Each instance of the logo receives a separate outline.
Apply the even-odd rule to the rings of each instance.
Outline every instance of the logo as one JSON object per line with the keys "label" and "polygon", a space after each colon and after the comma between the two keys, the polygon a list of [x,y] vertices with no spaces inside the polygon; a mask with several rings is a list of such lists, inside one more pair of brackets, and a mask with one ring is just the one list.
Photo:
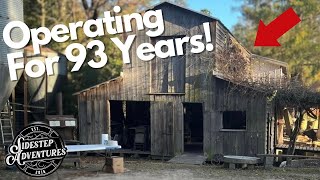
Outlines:
{"label": "logo", "polygon": [[24,128],[22,131],[20,131],[13,141],[11,146],[9,148],[9,154],[7,155],[5,160],[6,164],[10,166],[15,165],[20,170],[24,173],[30,176],[37,177],[42,177],[47,176],[54,172],[58,169],[62,162],[67,152],[67,150],[62,139],[57,132],[50,127],[46,125],[42,124],[34,124]]}

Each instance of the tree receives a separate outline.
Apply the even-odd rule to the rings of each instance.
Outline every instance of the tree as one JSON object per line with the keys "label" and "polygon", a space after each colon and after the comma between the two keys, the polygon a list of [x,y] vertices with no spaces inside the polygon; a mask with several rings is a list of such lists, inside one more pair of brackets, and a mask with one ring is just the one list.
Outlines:
{"label": "tree", "polygon": [[[297,135],[299,134],[301,123],[305,114],[311,117],[315,117],[311,109],[318,106],[320,98],[319,93],[314,92],[315,89],[319,90],[320,75],[319,66],[319,60],[320,44],[318,43],[320,39],[320,18],[319,14],[320,10],[320,1],[314,0],[305,1],[291,0],[286,1],[280,0],[247,0],[241,8],[242,18],[234,27],[233,31],[235,36],[252,52],[261,55],[274,58],[288,63],[291,70],[292,76],[296,76],[297,82],[291,82],[292,80],[287,85],[280,89],[276,87],[272,86],[263,87],[264,91],[269,90],[276,92],[273,100],[283,107],[294,107],[296,115],[295,127],[290,136],[288,154],[294,154]],[[260,19],[262,19],[266,25],[290,7],[293,8],[302,20],[298,25],[289,31],[282,37],[278,40],[282,47],[253,47],[257,30]]]}
{"label": "tree", "polygon": [[[298,76],[304,83],[313,87],[319,89],[320,79],[320,56],[319,58],[320,46],[319,42],[320,40],[320,1],[316,0],[303,1],[295,0],[290,0],[286,1],[280,0],[249,0],[245,2],[241,8],[242,18],[233,28],[234,35],[250,50],[254,53],[283,61],[288,62],[293,76]],[[289,8],[292,6],[302,20],[299,24],[288,32],[282,37],[279,40],[281,47],[253,47],[258,25],[261,18],[267,25],[269,23],[279,15]]]}
{"label": "tree", "polygon": [[[41,26],[44,26],[50,29],[57,24],[67,24],[71,22],[84,21],[91,19],[96,19],[103,15],[103,12],[107,10],[111,10],[113,6],[118,5],[122,8],[122,14],[125,14],[140,11],[145,8],[150,6],[153,2],[152,0],[143,0],[139,1],[125,0],[59,0],[60,1],[52,0],[24,0],[24,15],[26,24],[31,28],[37,28]],[[72,96],[73,93],[83,89],[115,77],[119,75],[121,70],[122,65],[121,54],[117,47],[110,41],[111,35],[106,35],[106,36],[95,38],[95,39],[100,40],[105,44],[106,50],[105,50],[108,57],[108,63],[104,68],[98,69],[93,69],[86,64],[85,62],[80,71],[71,73],[69,72],[73,66],[73,62],[68,64],[68,82],[64,87],[64,102],[65,112],[71,114],[76,112],[76,100],[74,96]],[[69,41],[64,43],[57,43],[53,41],[47,46],[50,48],[58,52],[63,53],[67,46],[74,42]],[[93,39],[88,37],[81,31],[78,34],[78,38],[77,42],[85,45]],[[96,58],[93,50],[87,52],[87,60],[94,59]]]}
{"label": "tree", "polygon": [[[153,4],[159,2],[158,0],[141,0],[139,1],[127,0],[62,0],[58,1],[54,0],[24,0],[25,22],[31,28],[37,28],[41,26],[44,26],[50,29],[57,24],[67,24],[71,22],[84,21],[91,19],[96,19],[101,16],[104,11],[112,9],[113,6],[118,5],[122,8],[121,14],[126,14],[134,12],[138,12],[149,7]],[[110,41],[111,35],[106,35],[106,36],[95,38],[104,42],[106,49],[106,53],[108,56],[108,63],[104,68],[98,69],[91,69],[85,62],[80,71],[71,73],[70,70],[73,66],[73,62],[68,64],[68,83],[64,86],[64,101],[69,103],[64,104],[66,114],[76,112],[76,102],[73,93],[88,87],[102,82],[115,77],[119,75],[122,67],[121,54],[117,47]],[[47,46],[50,48],[63,53],[65,49],[71,42],[59,43],[53,41]],[[93,39],[86,37],[82,32],[78,32],[78,43],[85,45]],[[186,6],[186,0],[172,0],[171,2],[184,6]],[[87,51],[87,60],[91,59],[95,59],[94,51]]]}
{"label": "tree", "polygon": [[310,117],[313,119],[318,119],[314,112],[314,108],[319,106],[320,98],[320,93],[315,91],[310,87],[302,84],[298,79],[290,79],[285,76],[271,76],[272,74],[262,76],[254,71],[254,67],[252,63],[257,57],[253,56],[249,53],[237,42],[233,36],[227,35],[226,42],[226,46],[220,47],[218,52],[215,57],[216,64],[214,71],[230,83],[226,92],[229,97],[235,94],[239,95],[239,94],[256,98],[267,98],[267,103],[275,105],[276,112],[273,116],[277,119],[282,118],[279,112],[286,108],[294,109],[296,119],[295,122],[295,128],[288,133],[290,139],[287,154],[295,154],[295,146],[298,134],[301,133],[301,125],[304,118]]}
{"label": "tree", "polygon": [[206,9],[203,9],[199,11],[202,13],[210,16],[212,15],[212,14],[210,10]]}
{"label": "tree", "polygon": [[181,5],[179,6],[187,7],[187,1],[185,0],[154,0],[154,3],[158,3],[168,1],[166,2],[170,2],[174,4]]}

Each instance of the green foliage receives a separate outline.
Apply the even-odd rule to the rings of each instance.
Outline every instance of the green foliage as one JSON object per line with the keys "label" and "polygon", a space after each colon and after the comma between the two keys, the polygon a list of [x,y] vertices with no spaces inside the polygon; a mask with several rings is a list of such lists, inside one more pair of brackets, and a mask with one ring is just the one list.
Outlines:
{"label": "green foliage", "polygon": [[[252,52],[261,55],[284,61],[288,63],[293,76],[298,76],[305,83],[319,89],[320,77],[320,71],[319,67],[320,63],[320,42],[320,0],[314,0],[302,1],[300,0],[247,0],[241,8],[242,18],[239,23],[234,26],[233,33],[240,41],[245,46]],[[290,7],[293,8],[302,20],[299,24],[284,35],[278,39],[282,47],[253,47],[258,26],[260,19],[267,25],[273,20]]]}
{"label": "green foliage", "polygon": [[154,0],[153,3],[158,3],[168,1],[166,2],[171,2],[171,3],[179,5],[185,7],[187,6],[187,0]]}
{"label": "green foliage", "polygon": [[[157,2],[161,2],[158,0],[143,0],[139,1],[123,0],[115,2],[116,1],[100,0],[90,0],[92,1],[82,0],[24,0],[24,5],[25,23],[31,28],[37,28],[41,26],[44,26],[50,29],[57,24],[63,24],[68,25],[69,22],[85,21],[89,19],[95,19],[102,15],[103,11],[110,9],[116,4],[122,7],[122,14],[132,13],[144,9]],[[72,95],[73,93],[115,77],[119,75],[121,71],[122,65],[121,53],[118,48],[110,41],[111,35],[108,35],[94,39],[101,40],[105,45],[106,49],[105,52],[108,56],[108,63],[104,68],[98,69],[93,69],[86,64],[90,59],[100,60],[95,58],[93,50],[87,52],[87,60],[78,72],[69,73],[71,69],[75,63],[68,62],[68,72],[67,81],[63,87],[65,113],[70,114],[75,114],[76,110],[76,97]],[[68,45],[75,42],[70,41],[63,43],[57,43],[53,41],[47,46],[50,48],[58,52],[63,53]],[[83,32],[79,31],[78,34],[78,38],[77,42],[85,45],[92,40],[92,39],[85,36]],[[186,6],[186,0],[171,0],[171,2],[184,6]]]}
{"label": "green foliage", "polygon": [[212,14],[210,10],[206,9],[203,9],[199,11],[202,13],[210,16],[212,15]]}
{"label": "green foliage", "polygon": [[[24,0],[24,11],[25,23],[31,28],[37,28],[41,26],[44,26],[50,29],[57,24],[63,24],[68,25],[69,22],[85,21],[89,19],[94,19],[102,15],[103,11],[110,9],[115,4],[111,1],[103,0],[91,0],[89,5],[87,1],[71,0]],[[64,101],[64,112],[67,114],[76,114],[77,110],[77,103],[76,96],[73,96],[72,94],[83,89],[119,76],[122,66],[121,51],[110,41],[111,35],[106,35],[106,36],[94,38],[104,43],[106,48],[105,52],[108,56],[108,64],[103,68],[99,69],[95,69],[88,67],[87,62],[92,59],[99,61],[94,54],[94,50],[88,51],[86,61],[82,67],[78,72],[70,72],[74,64],[75,63],[68,62],[68,70],[67,81],[63,87]],[[83,44],[84,46],[93,39],[86,37],[83,32],[78,31],[78,41],[70,41],[63,43],[58,43],[53,41],[47,46],[55,51],[63,53],[68,45],[75,42]],[[149,5],[150,0],[144,0],[139,3],[134,3],[130,1],[121,1],[120,5],[123,9],[122,13],[130,13],[144,6],[145,7]]]}

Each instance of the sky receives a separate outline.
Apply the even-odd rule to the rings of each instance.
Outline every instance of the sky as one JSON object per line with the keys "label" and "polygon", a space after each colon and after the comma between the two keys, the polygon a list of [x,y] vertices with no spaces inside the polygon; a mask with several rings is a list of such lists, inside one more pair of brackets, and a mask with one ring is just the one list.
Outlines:
{"label": "sky", "polygon": [[241,14],[239,10],[235,10],[235,8],[240,7],[242,3],[240,0],[188,0],[188,7],[196,11],[200,11],[202,9],[206,9],[210,10],[212,16],[217,18],[230,30],[232,30],[232,28],[238,21],[238,20],[241,16]]}

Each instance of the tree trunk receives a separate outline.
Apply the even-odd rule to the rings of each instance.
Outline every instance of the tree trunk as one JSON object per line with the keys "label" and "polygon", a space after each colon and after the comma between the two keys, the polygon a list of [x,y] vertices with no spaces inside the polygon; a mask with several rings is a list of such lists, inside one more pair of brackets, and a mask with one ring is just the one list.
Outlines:
{"label": "tree trunk", "polygon": [[[289,145],[287,153],[289,155],[294,155],[295,151],[295,147],[297,136],[300,130],[300,128],[303,118],[303,110],[302,108],[298,108],[298,111],[299,115],[296,120],[295,123],[295,127],[292,133],[291,133]],[[290,165],[291,163],[291,158],[288,158],[287,161],[287,165]]]}
{"label": "tree trunk", "polygon": [[39,1],[39,2],[41,6],[41,27],[46,27],[46,13],[45,0],[43,0]]}
{"label": "tree trunk", "polygon": [[304,115],[302,108],[298,108],[299,115],[295,122],[295,127],[290,137],[290,141],[288,151],[288,153],[286,154],[293,155],[295,151],[295,147],[297,136],[300,130],[300,128],[303,118],[303,113]]}
{"label": "tree trunk", "polygon": [[318,129],[316,135],[317,139],[320,139],[320,111],[318,106],[317,113],[317,117],[318,125]]}

